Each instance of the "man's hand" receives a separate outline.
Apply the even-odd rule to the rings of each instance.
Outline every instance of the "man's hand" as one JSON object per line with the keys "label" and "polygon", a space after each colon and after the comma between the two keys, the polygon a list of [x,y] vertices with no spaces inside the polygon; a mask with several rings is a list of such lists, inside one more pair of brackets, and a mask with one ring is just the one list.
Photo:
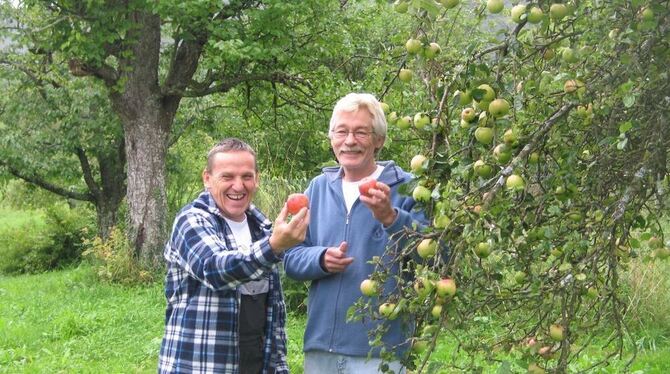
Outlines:
{"label": "man's hand", "polygon": [[288,210],[286,204],[285,204],[274,223],[272,235],[270,236],[269,243],[274,253],[278,255],[282,254],[285,250],[305,241],[306,232],[309,222],[309,212],[308,208],[302,208],[299,213],[293,216],[290,222],[286,221],[288,214]]}
{"label": "man's hand", "polygon": [[395,221],[397,213],[391,204],[390,193],[390,187],[382,182],[377,181],[375,188],[372,188],[368,191],[369,195],[360,195],[360,199],[372,212],[373,216],[385,226],[390,226]]}
{"label": "man's hand", "polygon": [[342,242],[339,247],[330,247],[326,249],[323,260],[323,266],[328,272],[333,273],[343,272],[353,261],[355,259],[351,257],[346,257],[346,253],[348,246],[347,242]]}

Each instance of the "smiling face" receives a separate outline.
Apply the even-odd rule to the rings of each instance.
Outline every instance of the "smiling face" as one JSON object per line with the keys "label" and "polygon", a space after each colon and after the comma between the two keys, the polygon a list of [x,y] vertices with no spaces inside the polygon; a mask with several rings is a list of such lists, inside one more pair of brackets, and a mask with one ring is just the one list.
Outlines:
{"label": "smiling face", "polygon": [[255,165],[255,157],[250,153],[246,151],[232,151],[228,152],[219,152],[214,155],[211,164],[211,170],[204,169],[203,174],[203,182],[215,201],[219,209],[225,217],[238,222],[243,221],[245,216],[245,212],[251,203],[257,189],[259,179]]}
{"label": "smiling face", "polygon": [[[354,112],[342,111],[339,112],[331,133],[331,145],[337,159],[344,171],[344,179],[348,181],[356,181],[368,176],[373,173],[376,167],[375,160],[375,152],[383,146],[384,138],[373,133],[373,118],[368,109],[363,107]],[[348,131],[348,134],[343,138],[337,137],[335,133]],[[368,133],[369,136],[361,138],[355,136],[355,132],[362,133]]]}

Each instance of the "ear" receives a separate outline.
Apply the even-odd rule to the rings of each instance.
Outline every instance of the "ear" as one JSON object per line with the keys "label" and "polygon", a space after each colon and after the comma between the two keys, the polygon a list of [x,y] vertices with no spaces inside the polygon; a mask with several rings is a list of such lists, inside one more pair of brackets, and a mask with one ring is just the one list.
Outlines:
{"label": "ear", "polygon": [[202,178],[205,189],[209,189],[210,185],[210,181],[211,175],[207,170],[208,169],[204,168],[202,174]]}

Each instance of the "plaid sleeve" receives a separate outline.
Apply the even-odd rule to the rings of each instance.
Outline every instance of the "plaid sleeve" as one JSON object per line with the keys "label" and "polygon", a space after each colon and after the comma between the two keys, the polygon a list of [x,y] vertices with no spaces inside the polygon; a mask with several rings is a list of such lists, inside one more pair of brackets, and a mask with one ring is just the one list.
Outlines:
{"label": "plaid sleeve", "polygon": [[166,260],[181,268],[209,288],[215,290],[234,289],[244,282],[260,279],[268,271],[281,259],[272,252],[267,238],[258,241],[253,244],[249,255],[245,255],[228,245],[215,225],[211,217],[197,212],[188,211],[181,214],[176,220],[169,246],[166,250],[165,256]]}

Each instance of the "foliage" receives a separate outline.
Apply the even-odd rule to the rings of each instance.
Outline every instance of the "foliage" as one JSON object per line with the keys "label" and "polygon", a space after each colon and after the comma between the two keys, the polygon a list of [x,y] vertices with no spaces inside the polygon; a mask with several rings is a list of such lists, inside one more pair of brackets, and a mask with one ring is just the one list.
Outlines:
{"label": "foliage", "polygon": [[[451,9],[446,1],[399,1],[395,4],[399,19],[411,22],[414,29],[402,35],[393,75],[388,75],[385,102],[390,105],[389,121],[395,134],[424,140],[427,162],[412,169],[419,177],[405,192],[412,195],[415,185],[429,190],[422,202],[434,224],[413,236],[413,243],[432,238],[449,244],[450,255],[403,266],[416,277],[416,284],[427,285],[447,277],[455,279],[459,289],[454,298],[436,298],[433,286],[416,287],[401,278],[398,290],[377,300],[364,298],[356,305],[364,318],[383,318],[376,309],[380,302],[395,302],[402,315],[417,322],[413,347],[427,346],[425,352],[416,348],[406,361],[420,372],[431,369],[426,366],[438,337],[443,333],[458,335],[458,349],[469,356],[494,360],[512,350],[523,352],[518,358],[532,371],[566,372],[585,352],[598,332],[614,327],[613,335],[603,343],[602,351],[590,352],[593,367],[607,364],[611,357],[633,359],[636,350],[626,313],[636,306],[628,301],[622,278],[632,258],[659,259],[668,254],[665,232],[660,224],[667,198],[667,151],[670,146],[667,105],[662,98],[668,90],[668,2],[568,2],[565,17],[549,16],[550,3],[537,4],[546,14],[538,23],[530,23],[526,7],[517,23],[506,15],[489,15],[485,5],[463,3]],[[382,283],[388,275],[388,265],[378,261],[377,273],[370,275]],[[453,366],[465,370],[477,370],[478,364],[466,359]],[[405,83],[398,78],[401,68],[414,70],[413,78]],[[413,253],[416,243],[391,260],[401,262]],[[482,328],[482,322],[501,315],[494,329]],[[418,39],[419,49],[413,52],[405,40]],[[437,304],[443,304],[440,313],[431,314]],[[439,53],[432,49],[431,42],[440,45]],[[475,116],[460,114],[467,107]],[[381,329],[370,340],[377,343]],[[397,119],[409,115],[409,124]],[[427,114],[427,123],[417,120]]]}
{"label": "foliage", "polygon": [[87,248],[82,255],[88,259],[96,273],[97,277],[104,282],[115,283],[127,286],[145,284],[155,281],[157,277],[154,269],[148,269],[143,267],[135,258],[133,249],[123,231],[117,228],[113,228],[108,239],[104,240],[98,236],[84,243]]}
{"label": "foliage", "polygon": [[79,261],[83,248],[83,243],[92,227],[91,217],[85,209],[71,209],[63,204],[55,204],[38,211],[19,211],[3,208],[7,214],[7,218],[3,220],[2,231],[0,239],[0,247],[3,253],[0,257],[0,273],[8,274],[27,273],[37,273],[62,267]]}

